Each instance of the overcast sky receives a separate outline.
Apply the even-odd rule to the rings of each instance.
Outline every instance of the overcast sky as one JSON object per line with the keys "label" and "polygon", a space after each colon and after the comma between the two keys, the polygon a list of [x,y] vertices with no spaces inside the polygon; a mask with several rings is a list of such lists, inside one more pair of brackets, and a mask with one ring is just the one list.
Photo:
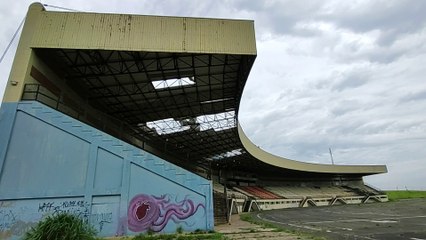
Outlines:
{"label": "overcast sky", "polygon": [[[272,153],[292,159],[318,163],[330,163],[329,146],[333,151],[335,164],[387,164],[389,173],[364,178],[366,182],[382,189],[426,189],[426,0],[344,1],[249,1],[217,0],[191,1],[186,0],[131,1],[79,0],[74,1],[51,1],[42,3],[83,11],[175,16],[249,19],[255,20],[258,55],[245,88],[240,109],[239,119],[245,131],[255,144]],[[0,54],[4,51],[14,32],[23,18],[31,1],[0,1]],[[0,66],[0,97],[2,97],[17,43],[17,38]],[[48,6],[47,10],[57,10]]]}

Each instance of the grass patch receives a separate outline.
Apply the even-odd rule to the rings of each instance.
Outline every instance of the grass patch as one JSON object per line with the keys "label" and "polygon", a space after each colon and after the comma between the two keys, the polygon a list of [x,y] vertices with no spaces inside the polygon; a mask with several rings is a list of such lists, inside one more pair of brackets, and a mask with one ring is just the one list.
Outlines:
{"label": "grass patch", "polygon": [[393,201],[401,199],[405,199],[420,198],[426,198],[426,191],[416,191],[406,190],[403,190],[399,191],[386,191],[387,194],[390,201]]}

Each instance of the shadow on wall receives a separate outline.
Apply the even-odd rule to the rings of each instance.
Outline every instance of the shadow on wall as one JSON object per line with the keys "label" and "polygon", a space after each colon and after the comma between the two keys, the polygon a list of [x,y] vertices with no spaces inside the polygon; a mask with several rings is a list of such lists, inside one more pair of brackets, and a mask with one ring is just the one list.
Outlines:
{"label": "shadow on wall", "polygon": [[175,232],[179,226],[185,231],[206,230],[213,230],[213,210],[211,198],[212,193],[210,181],[166,161],[143,150],[139,149],[37,102],[22,102],[18,103],[3,103],[0,114],[0,239],[19,239],[28,230],[45,216],[58,213],[69,213],[75,215],[92,224],[101,236],[132,235],[149,230],[166,233]]}

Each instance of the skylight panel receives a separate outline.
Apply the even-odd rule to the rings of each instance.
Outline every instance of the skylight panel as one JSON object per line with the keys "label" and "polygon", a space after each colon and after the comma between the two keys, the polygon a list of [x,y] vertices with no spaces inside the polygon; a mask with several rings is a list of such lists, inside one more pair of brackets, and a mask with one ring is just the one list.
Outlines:
{"label": "skylight panel", "polygon": [[177,78],[164,80],[152,81],[152,84],[155,89],[159,89],[174,88],[184,86],[195,85],[195,82],[193,77],[186,77],[182,78]]}

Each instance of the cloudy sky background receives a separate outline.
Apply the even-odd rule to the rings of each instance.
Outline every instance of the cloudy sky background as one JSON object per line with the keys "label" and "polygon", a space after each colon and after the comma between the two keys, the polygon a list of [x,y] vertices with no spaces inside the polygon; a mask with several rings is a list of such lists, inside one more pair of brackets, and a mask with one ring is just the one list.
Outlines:
{"label": "cloudy sky background", "polygon": [[[176,16],[249,19],[255,20],[258,55],[244,92],[239,118],[245,131],[255,144],[274,154],[302,161],[330,164],[329,146],[333,151],[335,164],[387,164],[389,173],[364,178],[366,182],[383,189],[426,189],[426,1],[419,0],[349,1],[247,1],[219,0],[191,1],[187,0],[133,1],[76,0],[72,1],[51,1],[42,3],[84,11]],[[25,15],[30,1],[0,1],[0,54],[4,51],[18,25]],[[2,98],[18,40],[17,38],[0,66],[0,97]],[[48,6],[47,10],[57,10]]]}

